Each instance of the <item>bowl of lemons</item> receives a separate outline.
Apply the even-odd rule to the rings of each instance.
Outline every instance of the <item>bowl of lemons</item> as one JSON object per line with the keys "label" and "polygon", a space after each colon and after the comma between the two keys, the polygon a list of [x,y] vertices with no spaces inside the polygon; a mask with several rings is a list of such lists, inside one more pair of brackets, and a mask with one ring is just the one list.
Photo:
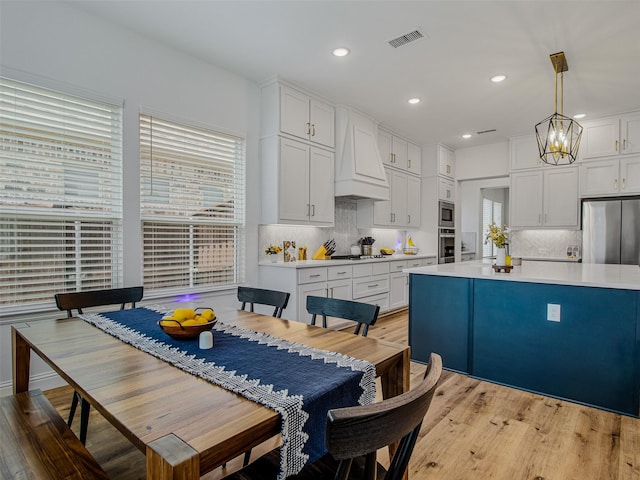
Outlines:
{"label": "bowl of lemons", "polygon": [[180,340],[188,340],[198,338],[201,332],[211,330],[217,320],[213,309],[200,307],[195,309],[187,308],[179,308],[174,310],[171,315],[163,317],[158,323],[161,329],[172,338]]}

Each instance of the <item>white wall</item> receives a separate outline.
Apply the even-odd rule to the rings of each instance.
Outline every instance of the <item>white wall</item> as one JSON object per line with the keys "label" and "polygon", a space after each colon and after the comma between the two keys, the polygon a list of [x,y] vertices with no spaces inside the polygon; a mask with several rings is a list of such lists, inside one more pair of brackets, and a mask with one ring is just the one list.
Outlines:
{"label": "white wall", "polygon": [[[76,94],[82,94],[124,101],[124,282],[126,286],[142,284],[140,220],[138,204],[139,194],[139,177],[138,114],[141,107],[189,122],[208,125],[220,130],[245,136],[247,140],[247,237],[245,257],[247,268],[247,282],[257,284],[260,165],[258,159],[259,111],[259,89],[253,82],[91,16],[72,6],[72,2],[15,2],[3,0],[0,4],[0,73],[5,76]],[[0,388],[11,385],[10,324],[26,318],[2,318],[0,313]],[[201,295],[197,301],[213,306],[236,305],[235,292],[229,290]],[[33,388],[44,388],[50,373],[37,362],[32,368],[33,376],[43,381]],[[174,299],[156,299],[154,303],[171,303]],[[52,311],[60,315],[54,306],[52,298]]]}
{"label": "white wall", "polygon": [[456,163],[455,168],[457,181],[462,181],[470,179],[491,178],[495,177],[508,176],[509,172],[509,142],[502,142],[456,150]]}

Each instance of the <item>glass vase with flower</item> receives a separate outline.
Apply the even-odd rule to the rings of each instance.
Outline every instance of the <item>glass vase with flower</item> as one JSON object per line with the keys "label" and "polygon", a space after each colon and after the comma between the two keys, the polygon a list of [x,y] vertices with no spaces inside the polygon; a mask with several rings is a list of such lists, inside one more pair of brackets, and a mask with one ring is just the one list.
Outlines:
{"label": "glass vase with flower", "polygon": [[501,227],[497,225],[494,222],[488,226],[488,230],[485,238],[485,242],[491,241],[496,246],[497,252],[495,264],[499,266],[506,266],[506,247],[508,244],[508,232],[506,224]]}

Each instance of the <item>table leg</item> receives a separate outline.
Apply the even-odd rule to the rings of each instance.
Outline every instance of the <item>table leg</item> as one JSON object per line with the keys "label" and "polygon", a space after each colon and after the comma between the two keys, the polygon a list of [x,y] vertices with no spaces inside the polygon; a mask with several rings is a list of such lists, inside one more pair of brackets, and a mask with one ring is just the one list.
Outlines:
{"label": "table leg", "polygon": [[179,438],[173,434],[169,434],[154,441],[148,444],[146,450],[146,460],[147,480],[196,480],[200,478],[200,465],[198,452]]}
{"label": "table leg", "polygon": [[30,365],[30,348],[28,344],[19,333],[15,325],[11,327],[12,335],[12,364],[13,386],[13,393],[15,394],[28,391],[29,387]]}

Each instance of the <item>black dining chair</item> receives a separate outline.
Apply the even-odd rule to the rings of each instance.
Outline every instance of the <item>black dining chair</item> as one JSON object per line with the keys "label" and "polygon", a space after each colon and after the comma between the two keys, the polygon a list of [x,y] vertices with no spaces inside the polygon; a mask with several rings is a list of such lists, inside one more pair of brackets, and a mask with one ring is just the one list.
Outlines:
{"label": "black dining chair", "polygon": [[367,336],[369,327],[375,324],[379,315],[380,306],[366,303],[332,298],[313,296],[308,296],[306,306],[308,313],[312,314],[311,325],[315,325],[318,314],[322,316],[322,327],[327,328],[327,317],[333,317],[340,318],[357,322],[354,334],[359,335],[362,328],[362,336]]}
{"label": "black dining chair", "polygon": [[[238,301],[242,302],[241,309],[244,310],[248,304],[251,312],[254,312],[254,304],[269,306],[274,307],[273,317],[281,318],[283,311],[287,306],[290,297],[290,293],[280,291],[256,288],[252,287],[240,286],[237,290],[237,295]],[[243,465],[245,466],[249,464],[251,454],[251,450],[245,451]],[[226,463],[221,466],[226,468]]]}
{"label": "black dining chair", "polygon": [[[54,296],[57,308],[60,310],[66,310],[68,318],[73,316],[73,310],[77,310],[77,314],[83,314],[82,309],[92,307],[120,304],[120,309],[124,309],[127,303],[131,303],[131,308],[135,308],[135,304],[141,300],[143,296],[143,286],[137,286],[131,287],[97,290],[65,293],[59,293]],[[74,417],[79,402],[81,409],[80,440],[85,445],[87,435],[90,404],[76,391],[73,396],[68,419],[68,426],[71,427]]]}
{"label": "black dining chair", "polygon": [[[288,478],[288,480],[344,480],[348,478],[388,480],[399,480],[404,476],[425,416],[429,408],[442,372],[442,360],[438,354],[432,353],[424,378],[416,387],[407,392],[371,405],[349,407],[330,410],[327,415],[325,437],[328,454],[317,461],[304,467],[301,472]],[[275,449],[239,471],[227,476],[222,480],[268,480],[276,478],[280,468],[280,450]],[[376,461],[376,450],[398,443],[388,470]]]}
{"label": "black dining chair", "polygon": [[244,310],[249,303],[251,313],[254,312],[254,304],[270,306],[275,307],[272,317],[281,318],[283,311],[287,306],[290,297],[290,293],[273,290],[263,289],[250,287],[240,286],[237,291],[237,298],[242,304],[241,309]]}

